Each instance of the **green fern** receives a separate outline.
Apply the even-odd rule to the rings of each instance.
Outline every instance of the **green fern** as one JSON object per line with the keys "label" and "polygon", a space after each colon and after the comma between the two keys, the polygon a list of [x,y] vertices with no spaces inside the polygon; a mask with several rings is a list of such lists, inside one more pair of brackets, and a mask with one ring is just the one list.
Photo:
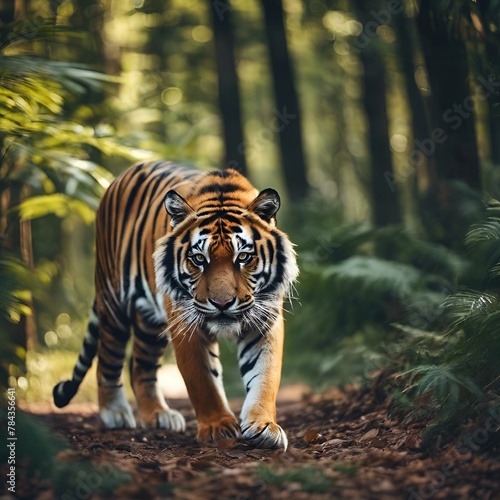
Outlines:
{"label": "green fern", "polygon": [[[419,402],[420,408],[424,408],[433,415],[435,424],[427,434],[427,441],[447,428],[451,429],[467,416],[476,415],[476,419],[489,408],[490,402],[485,402],[485,391],[494,392],[499,390],[500,368],[498,361],[500,357],[500,304],[495,291],[481,291],[468,289],[451,294],[443,301],[441,309],[448,326],[445,333],[442,337],[445,347],[435,358],[435,364],[422,364],[402,373],[401,378],[409,377],[405,392]],[[500,218],[490,216],[483,223],[474,225],[466,237],[466,244],[470,251],[472,259],[477,260],[479,255],[481,260],[494,261],[493,274],[498,271],[500,228]],[[491,276],[487,267],[476,271],[480,275]],[[492,285],[491,281],[479,276],[479,281]]]}
{"label": "green fern", "polygon": [[479,224],[473,225],[471,229],[467,234],[465,240],[466,245],[472,249],[477,245],[489,241],[500,241],[500,219],[496,217],[490,217],[486,220]]}
{"label": "green fern", "polygon": [[456,373],[457,368],[450,365],[438,366],[433,365],[429,366],[418,366],[400,375],[406,375],[421,376],[415,384],[409,386],[408,389],[415,388],[415,394],[417,397],[431,392],[438,402],[444,403],[445,408],[449,410],[457,407],[461,395],[465,392],[465,397],[472,396],[478,400],[482,399],[483,395],[481,390],[473,380],[469,377]]}

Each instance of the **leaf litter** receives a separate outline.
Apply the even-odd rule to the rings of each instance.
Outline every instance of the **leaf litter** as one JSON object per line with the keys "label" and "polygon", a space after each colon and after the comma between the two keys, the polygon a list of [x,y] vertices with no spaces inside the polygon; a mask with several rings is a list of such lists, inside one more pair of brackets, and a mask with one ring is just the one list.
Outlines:
{"label": "leaf litter", "polygon": [[[119,479],[108,486],[87,483],[86,498],[173,498],[185,500],[236,498],[240,500],[259,498],[267,499],[354,498],[359,499],[500,498],[500,463],[498,459],[498,444],[481,448],[464,448],[458,438],[428,449],[421,448],[421,435],[427,426],[425,421],[408,423],[402,417],[391,413],[391,398],[380,398],[380,393],[373,385],[363,388],[349,387],[344,390],[335,388],[321,395],[306,395],[299,401],[281,401],[278,405],[278,417],[289,437],[288,451],[256,449],[242,439],[226,438],[210,446],[201,446],[195,442],[196,418],[188,400],[172,401],[172,407],[177,408],[186,416],[187,430],[183,435],[163,430],[103,430],[99,425],[95,405],[71,405],[63,411],[57,410],[47,403],[24,404],[25,410],[66,439],[70,446],[56,457],[56,462],[77,464],[90,463],[95,467],[112,467]],[[69,485],[62,489],[55,481],[27,475],[18,484],[16,495],[21,498],[78,498]],[[235,400],[231,406],[236,412],[241,402]],[[19,479],[23,472],[19,465]]]}

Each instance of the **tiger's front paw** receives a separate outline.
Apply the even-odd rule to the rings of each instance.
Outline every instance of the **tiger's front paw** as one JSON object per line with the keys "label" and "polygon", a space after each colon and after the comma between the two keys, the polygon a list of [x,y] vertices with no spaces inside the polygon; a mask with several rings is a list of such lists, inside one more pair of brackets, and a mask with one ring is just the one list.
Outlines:
{"label": "tiger's front paw", "polygon": [[176,432],[185,432],[185,420],[182,414],[179,412],[170,408],[165,408],[161,407],[146,413],[141,411],[141,423],[142,427],[152,429],[156,428],[175,431]]}
{"label": "tiger's front paw", "polygon": [[246,422],[242,423],[242,432],[243,438],[247,440],[257,448],[282,449],[286,450],[288,446],[288,440],[286,435],[282,428],[277,424],[273,422],[263,422],[256,421],[252,422]]}
{"label": "tiger's front paw", "polygon": [[234,416],[224,416],[218,420],[208,423],[199,423],[198,426],[197,441],[203,444],[205,444],[225,438],[229,438],[233,437],[236,438],[241,437],[241,432],[239,424]]}

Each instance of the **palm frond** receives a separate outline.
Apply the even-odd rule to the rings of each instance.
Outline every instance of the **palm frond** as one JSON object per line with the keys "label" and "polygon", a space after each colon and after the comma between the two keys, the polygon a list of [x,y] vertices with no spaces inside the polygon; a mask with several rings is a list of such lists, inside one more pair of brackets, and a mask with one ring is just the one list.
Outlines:
{"label": "palm frond", "polygon": [[34,40],[38,42],[43,41],[43,42],[60,41],[62,35],[67,43],[68,39],[79,42],[86,38],[86,33],[72,27],[56,24],[56,20],[45,18],[41,24],[37,18],[36,36],[30,36],[32,33],[26,33],[27,23],[27,19],[23,18],[0,28],[0,50],[6,51],[19,50],[20,46],[32,43]]}
{"label": "palm frond", "polygon": [[22,299],[21,291],[26,290],[32,278],[32,276],[21,261],[13,257],[4,256],[0,258],[0,312],[6,319],[17,321],[23,315],[27,315],[31,314],[31,310]]}
{"label": "palm frond", "polygon": [[25,79],[47,81],[59,84],[60,88],[65,90],[72,94],[80,95],[85,92],[90,88],[99,90],[103,83],[117,83],[121,80],[117,77],[104,74],[100,72],[92,70],[86,65],[61,61],[55,61],[27,55],[0,55],[0,72],[3,86],[9,88],[13,87],[16,88],[16,82]]}
{"label": "palm frond", "polygon": [[12,208],[11,211],[18,211],[20,216],[21,220],[30,220],[46,216],[46,215],[53,214],[59,217],[66,217],[73,213],[77,214],[88,224],[92,223],[95,218],[95,211],[86,204],[77,199],[68,196],[62,193],[54,193],[46,195],[33,196],[25,200],[20,204]]}

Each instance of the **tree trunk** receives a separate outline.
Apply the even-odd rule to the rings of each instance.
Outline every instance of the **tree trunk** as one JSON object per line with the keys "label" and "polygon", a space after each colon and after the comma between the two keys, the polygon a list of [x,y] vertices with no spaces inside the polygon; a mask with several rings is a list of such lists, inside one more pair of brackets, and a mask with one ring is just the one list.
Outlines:
{"label": "tree trunk", "polygon": [[[2,236],[0,251],[4,250],[11,255],[19,255],[25,266],[29,271],[34,271],[34,264],[30,221],[20,221],[18,215],[14,213],[9,213],[10,209],[23,201],[27,195],[27,187],[24,187],[17,183],[11,183],[7,181],[9,187],[3,191],[1,199],[3,220],[1,224],[1,229],[6,232],[0,236]],[[30,308],[32,313],[31,316],[22,316],[19,322],[15,324],[9,324],[9,332],[7,332],[10,342],[23,346],[27,352],[36,348],[37,344],[37,333],[33,300],[29,299],[26,303]]]}
{"label": "tree trunk", "polygon": [[[366,115],[368,127],[368,138],[371,166],[371,187],[373,212],[372,216],[375,226],[380,226],[401,222],[401,213],[394,183],[390,182],[394,175],[389,137],[389,122],[387,110],[385,66],[382,57],[372,43],[360,50],[359,56],[363,67],[362,83],[363,87],[363,104]],[[364,25],[371,20],[363,1],[357,0],[355,2],[360,22]]]}
{"label": "tree trunk", "polygon": [[[490,161],[496,166],[500,166],[500,99],[499,92],[497,91],[486,100],[488,116],[488,127],[490,151]],[[495,73],[498,69],[499,65],[499,54],[498,47],[493,44],[488,37],[493,35],[488,30],[487,36],[484,40],[486,63],[482,69],[485,80],[497,79]]]}
{"label": "tree trunk", "polygon": [[86,38],[82,50],[79,55],[80,61],[86,64],[97,66],[100,70],[104,69],[106,58],[106,46],[102,32],[104,21],[104,10],[100,2],[96,0],[75,0],[75,11],[70,19],[71,26],[80,29],[86,33]]}
{"label": "tree trunk", "polygon": [[[415,47],[414,32],[414,23],[407,18],[403,12],[396,17],[394,26],[397,36],[397,46],[400,63],[404,78],[407,97],[410,110],[410,121],[412,130],[413,140],[420,140],[430,137],[429,119],[427,115],[428,111],[428,107],[417,85],[415,77],[415,72],[416,68],[414,62]],[[437,184],[436,167],[435,157],[425,156],[421,164],[416,165],[416,191],[421,193],[426,191]],[[411,150],[416,145],[414,141]]]}
{"label": "tree trunk", "polygon": [[[34,274],[35,268],[33,251],[32,230],[32,225],[30,220],[19,220],[19,242],[21,258],[27,269]],[[24,327],[24,342],[27,352],[34,351],[38,345],[35,309],[34,302],[31,296],[26,303],[31,310],[32,314],[22,318],[21,323]],[[24,186],[21,190],[21,195],[20,202],[28,197],[29,190],[29,186]]]}
{"label": "tree trunk", "polygon": [[[463,191],[455,182],[460,181],[476,191],[481,190],[479,159],[476,138],[474,115],[474,97],[468,85],[469,71],[467,50],[464,41],[451,21],[438,11],[432,0],[421,0],[417,21],[427,71],[430,94],[428,100],[430,107],[430,135],[420,141],[419,147],[415,150],[414,159],[419,164],[426,155],[436,162],[437,182],[435,188],[427,191],[421,206],[421,215],[431,239],[453,247],[462,248],[465,229],[477,220],[480,209],[480,200],[477,199],[477,212],[468,210],[470,215],[467,219],[457,208],[464,196]],[[483,94],[487,91],[483,86]]]}
{"label": "tree trunk", "polygon": [[261,0],[268,43],[276,104],[274,125],[279,137],[282,167],[288,192],[291,198],[296,201],[304,199],[308,192],[307,172],[304,154],[301,130],[301,116],[298,98],[296,91],[294,74],[287,44],[282,0]]}
{"label": "tree trunk", "polygon": [[224,161],[225,168],[233,168],[245,174],[247,173],[246,161],[244,151],[244,140],[238,76],[236,68],[234,45],[234,39],[231,20],[231,11],[228,0],[219,0],[215,3],[210,0],[209,5],[212,15],[214,33],[218,80],[218,98],[222,121],[225,150]]}
{"label": "tree trunk", "polygon": [[0,23],[3,25],[11,23],[14,19],[15,11],[15,0],[5,0],[0,2]]}
{"label": "tree trunk", "polygon": [[437,14],[433,12],[431,0],[421,0],[417,22],[421,37],[431,91],[432,118],[431,136],[426,138],[425,144],[421,149],[423,154],[433,157],[436,161],[438,175],[441,181],[459,180],[464,182],[474,189],[480,190],[480,167],[476,141],[472,94],[467,82],[469,72],[465,42],[457,35],[451,34],[446,20],[441,20]]}

